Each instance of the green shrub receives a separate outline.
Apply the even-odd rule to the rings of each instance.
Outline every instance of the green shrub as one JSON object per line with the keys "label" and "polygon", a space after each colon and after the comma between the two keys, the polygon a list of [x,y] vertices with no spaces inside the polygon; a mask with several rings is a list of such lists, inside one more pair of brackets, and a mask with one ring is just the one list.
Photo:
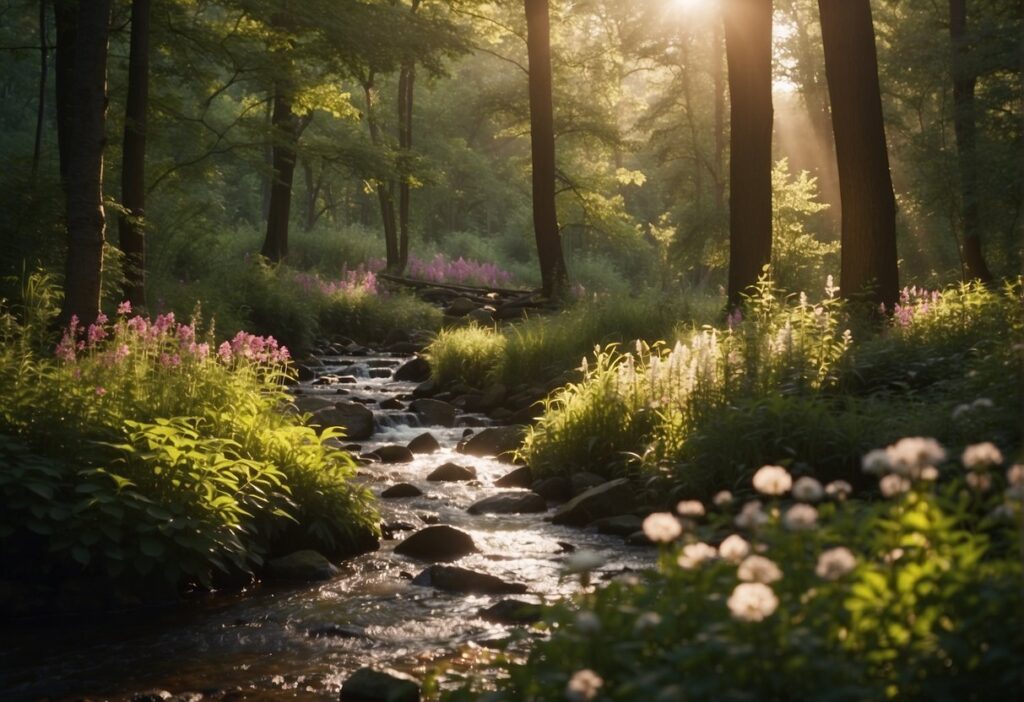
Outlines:
{"label": "green shrub", "polygon": [[482,387],[490,380],[502,358],[507,341],[504,335],[493,328],[487,328],[474,324],[462,327],[441,330],[426,350],[425,354],[430,363],[432,376],[438,384],[445,385],[460,382],[476,387]]}
{"label": "green shrub", "polygon": [[321,333],[328,336],[338,334],[366,342],[396,340],[411,332],[420,331],[435,331],[441,327],[443,315],[437,307],[422,301],[410,294],[399,293],[383,295],[363,290],[334,292],[323,296],[317,303],[319,307],[319,324]]}

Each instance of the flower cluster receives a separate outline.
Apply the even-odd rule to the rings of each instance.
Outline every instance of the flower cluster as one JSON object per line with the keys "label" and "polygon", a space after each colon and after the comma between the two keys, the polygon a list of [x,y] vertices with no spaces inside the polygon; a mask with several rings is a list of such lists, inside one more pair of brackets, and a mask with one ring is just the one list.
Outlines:
{"label": "flower cluster", "polygon": [[[926,315],[941,301],[941,293],[937,290],[929,290],[915,287],[906,287],[901,291],[899,302],[895,304],[893,311],[893,322],[901,327],[909,327],[917,317]],[[883,304],[882,309],[883,313],[886,311]]]}
{"label": "flower cluster", "polygon": [[468,260],[461,257],[451,261],[443,254],[437,254],[432,259],[424,261],[411,255],[408,262],[408,272],[411,277],[437,283],[450,283],[497,287],[506,286],[512,282],[512,274],[491,263]]}
{"label": "flower cluster", "polygon": [[338,278],[331,280],[325,280],[316,274],[300,273],[295,274],[295,281],[307,294],[315,291],[327,296],[358,293],[375,294],[379,293],[377,274],[383,267],[383,261],[372,261],[350,269],[343,267]]}

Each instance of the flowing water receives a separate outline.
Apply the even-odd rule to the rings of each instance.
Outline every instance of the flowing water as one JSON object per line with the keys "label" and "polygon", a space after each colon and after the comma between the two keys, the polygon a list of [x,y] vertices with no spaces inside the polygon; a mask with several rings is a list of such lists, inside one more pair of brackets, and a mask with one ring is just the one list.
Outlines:
{"label": "flowing water", "polygon": [[[510,628],[480,620],[477,612],[504,597],[448,593],[409,583],[426,565],[393,553],[394,545],[414,531],[406,530],[374,552],[341,563],[341,574],[327,582],[287,588],[261,586],[242,594],[222,595],[168,609],[146,610],[97,617],[63,618],[53,623],[5,622],[0,640],[0,700],[130,700],[144,690],[165,690],[190,700],[335,700],[346,677],[361,666],[387,666],[421,675],[441,660],[460,652],[466,654],[509,635]],[[325,394],[335,399],[364,400],[375,412],[378,428],[372,439],[361,443],[364,452],[386,444],[404,444],[427,430],[442,444],[439,452],[417,455],[413,463],[369,465],[359,472],[376,494],[396,482],[412,482],[424,490],[422,497],[380,500],[383,523],[420,528],[430,523],[450,524],[471,534],[480,552],[459,560],[456,565],[529,585],[529,594],[515,597],[536,602],[570,593],[580,586],[561,572],[570,547],[601,552],[606,574],[651,565],[651,551],[623,546],[622,539],[550,524],[543,514],[473,516],[465,509],[476,500],[502,491],[492,483],[511,469],[509,465],[455,452],[467,424],[488,424],[480,415],[462,415],[458,427],[420,426],[414,414],[378,409],[379,401],[408,395],[415,384],[391,380],[390,374],[404,358],[376,355],[367,357],[323,357],[323,372],[356,377],[356,383],[336,386],[302,385],[303,394]],[[479,480],[472,482],[426,482],[426,474],[447,461],[476,468]],[[310,632],[332,626],[336,635],[314,636]],[[338,397],[339,386],[350,394]]]}

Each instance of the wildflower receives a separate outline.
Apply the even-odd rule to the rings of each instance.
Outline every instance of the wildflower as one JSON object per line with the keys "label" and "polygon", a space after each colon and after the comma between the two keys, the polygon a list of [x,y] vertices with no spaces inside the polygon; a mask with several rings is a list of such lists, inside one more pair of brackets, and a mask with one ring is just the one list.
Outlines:
{"label": "wildflower", "polygon": [[951,414],[952,419],[955,421],[959,421],[964,417],[971,412],[972,407],[968,404],[960,404],[955,407]]}
{"label": "wildflower", "polygon": [[685,545],[677,560],[678,565],[684,569],[688,570],[697,568],[704,563],[715,558],[719,554],[716,548],[702,542]]}
{"label": "wildflower", "polygon": [[1024,465],[1019,464],[1015,464],[1008,469],[1006,475],[1007,483],[1014,486],[1024,484]]}
{"label": "wildflower", "polygon": [[733,496],[731,492],[727,490],[722,490],[715,494],[713,498],[713,504],[720,509],[729,506],[733,501]]}
{"label": "wildflower", "polygon": [[667,543],[672,541],[681,535],[682,528],[679,522],[672,514],[665,512],[653,513],[646,517],[642,525],[644,534],[653,542],[662,543]]}
{"label": "wildflower", "polygon": [[597,569],[604,565],[605,559],[597,552],[590,550],[581,550],[574,553],[566,559],[563,565],[563,571],[570,573],[574,573],[589,572]]}
{"label": "wildflower", "polygon": [[847,547],[836,547],[822,552],[819,556],[814,572],[823,579],[832,581],[837,580],[852,571],[856,565],[856,557]]}
{"label": "wildflower", "polygon": [[567,702],[588,702],[594,699],[597,695],[604,683],[603,679],[591,669],[582,669],[573,674],[566,687],[565,695]]}
{"label": "wildflower", "polygon": [[787,529],[794,531],[803,531],[813,529],[816,525],[818,514],[817,510],[813,506],[801,503],[790,507],[785,513],[783,517],[783,522]]}
{"label": "wildflower", "polygon": [[684,517],[697,518],[701,517],[705,515],[705,509],[702,503],[696,500],[685,500],[678,503],[676,509],[677,514]]}
{"label": "wildflower", "polygon": [[905,555],[905,551],[901,548],[897,548],[893,549],[884,555],[883,558],[884,562],[891,565],[901,559]]}
{"label": "wildflower", "polygon": [[751,550],[750,543],[738,534],[732,534],[720,543],[718,553],[722,559],[734,563],[738,563],[748,556]]}
{"label": "wildflower", "polygon": [[642,633],[655,628],[661,624],[662,620],[661,615],[656,612],[650,611],[651,612],[646,612],[639,616],[634,624],[634,632],[638,633]]}
{"label": "wildflower", "polygon": [[120,302],[117,308],[117,314],[122,316],[130,314],[132,311],[132,306],[130,301],[127,300]]}
{"label": "wildflower", "polygon": [[829,483],[825,486],[825,491],[828,496],[834,499],[841,501],[846,499],[852,493],[853,489],[849,482],[842,480],[837,480]]}
{"label": "wildflower", "polygon": [[988,473],[978,472],[972,472],[967,475],[966,481],[969,487],[978,492],[986,492],[990,490],[992,485],[992,481],[991,477]]}
{"label": "wildflower", "polygon": [[727,602],[728,607],[733,617],[742,621],[751,622],[760,622],[773,613],[777,608],[779,603],[778,599],[770,587],[761,583],[740,583],[733,591]]}
{"label": "wildflower", "polygon": [[886,449],[874,449],[863,456],[862,461],[862,470],[866,473],[876,475],[884,475],[890,468],[889,457]]}
{"label": "wildflower", "polygon": [[982,397],[975,400],[971,403],[971,408],[975,410],[986,409],[990,409],[994,407],[994,403],[991,399]]}
{"label": "wildflower", "polygon": [[233,355],[230,343],[225,341],[218,348],[218,357],[222,362],[227,363],[231,361]]}
{"label": "wildflower", "polygon": [[582,611],[577,614],[575,621],[576,627],[581,633],[590,634],[595,634],[601,630],[601,623],[599,618],[594,612],[588,611]]}
{"label": "wildflower", "polygon": [[101,386],[97,386],[95,389],[95,394],[99,397],[105,396],[104,395],[108,392],[105,388]]}
{"label": "wildflower", "polygon": [[763,494],[777,496],[785,494],[792,486],[792,478],[786,469],[780,466],[767,465],[760,468],[753,477],[753,487]]}
{"label": "wildflower", "polygon": [[795,499],[805,502],[816,502],[824,497],[824,490],[820,482],[812,477],[805,476],[798,479],[793,485],[792,494]]}
{"label": "wildflower", "polygon": [[740,564],[737,571],[737,577],[741,580],[749,582],[770,583],[777,581],[782,578],[782,571],[773,561],[763,556],[757,555],[751,555],[744,559]]}
{"label": "wildflower", "polygon": [[930,482],[935,482],[939,476],[939,472],[937,468],[933,466],[927,466],[921,469],[919,477],[922,480]]}
{"label": "wildflower", "polygon": [[964,466],[971,470],[985,470],[991,466],[1000,465],[1003,461],[1003,457],[999,449],[992,442],[984,442],[967,446],[962,455],[961,460]]}
{"label": "wildflower", "polygon": [[733,520],[737,527],[745,529],[753,529],[767,522],[768,516],[763,510],[760,501],[750,501],[745,503],[740,512]]}
{"label": "wildflower", "polygon": [[886,448],[886,452],[890,466],[893,472],[906,477],[916,478],[923,467],[940,463],[946,459],[945,449],[934,439],[922,437],[907,437]]}
{"label": "wildflower", "polygon": [[893,474],[882,477],[879,484],[880,490],[885,498],[890,498],[895,497],[910,490],[911,485],[909,480],[899,475]]}

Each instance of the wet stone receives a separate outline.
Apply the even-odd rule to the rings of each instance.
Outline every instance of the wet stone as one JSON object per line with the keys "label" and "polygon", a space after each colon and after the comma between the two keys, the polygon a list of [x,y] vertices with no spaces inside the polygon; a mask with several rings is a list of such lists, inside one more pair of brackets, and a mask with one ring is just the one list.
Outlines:
{"label": "wet stone", "polygon": [[504,514],[537,513],[547,511],[547,505],[546,500],[538,494],[530,492],[507,492],[483,498],[470,506],[467,511],[471,514]]}
{"label": "wet stone", "polygon": [[406,498],[417,497],[423,495],[423,492],[416,486],[409,483],[399,483],[388,488],[383,491],[380,496],[385,499]]}
{"label": "wet stone", "polygon": [[504,488],[529,488],[533,481],[531,469],[527,466],[523,466],[508,473],[495,481],[494,486]]}
{"label": "wet stone", "polygon": [[425,432],[411,440],[407,446],[410,451],[414,453],[433,453],[441,449],[440,445],[436,438],[429,432]]}
{"label": "wet stone", "polygon": [[331,624],[312,628],[307,631],[307,636],[311,638],[326,638],[343,639],[366,638],[365,630],[360,627],[353,625]]}
{"label": "wet stone", "polygon": [[511,625],[531,624],[541,620],[542,616],[542,609],[541,605],[513,599],[499,601],[490,607],[479,610],[479,616],[486,621],[495,623]]}
{"label": "wet stone", "polygon": [[420,560],[435,562],[440,561],[451,561],[477,551],[475,544],[471,536],[465,532],[447,525],[436,525],[427,527],[410,536],[395,547],[396,554]]}
{"label": "wet stone", "polygon": [[477,475],[476,471],[473,467],[461,466],[451,462],[447,462],[438,467],[427,476],[427,481],[438,482],[464,481],[476,479]]}
{"label": "wet stone", "polygon": [[308,549],[294,552],[285,556],[267,561],[267,573],[270,578],[277,581],[296,582],[307,582],[329,580],[338,574],[338,569],[320,553]]}
{"label": "wet stone", "polygon": [[389,398],[379,402],[379,408],[387,410],[400,410],[405,409],[405,405],[401,401],[396,398]]}
{"label": "wet stone", "polygon": [[377,670],[367,667],[358,670],[344,682],[340,695],[340,702],[420,702],[420,688],[418,682],[410,676],[389,669]]}
{"label": "wet stone", "polygon": [[431,371],[428,361],[421,357],[415,357],[401,365],[394,373],[394,379],[397,381],[405,381],[421,383],[429,379]]}
{"label": "wet stone", "polygon": [[525,584],[506,581],[492,575],[454,566],[432,565],[423,571],[413,579],[412,584],[422,586],[435,588],[451,592],[481,594],[518,594],[525,593],[528,589]]}
{"label": "wet stone", "polygon": [[404,463],[414,461],[413,453],[407,447],[398,445],[385,445],[377,448],[368,455],[377,457],[383,463]]}

